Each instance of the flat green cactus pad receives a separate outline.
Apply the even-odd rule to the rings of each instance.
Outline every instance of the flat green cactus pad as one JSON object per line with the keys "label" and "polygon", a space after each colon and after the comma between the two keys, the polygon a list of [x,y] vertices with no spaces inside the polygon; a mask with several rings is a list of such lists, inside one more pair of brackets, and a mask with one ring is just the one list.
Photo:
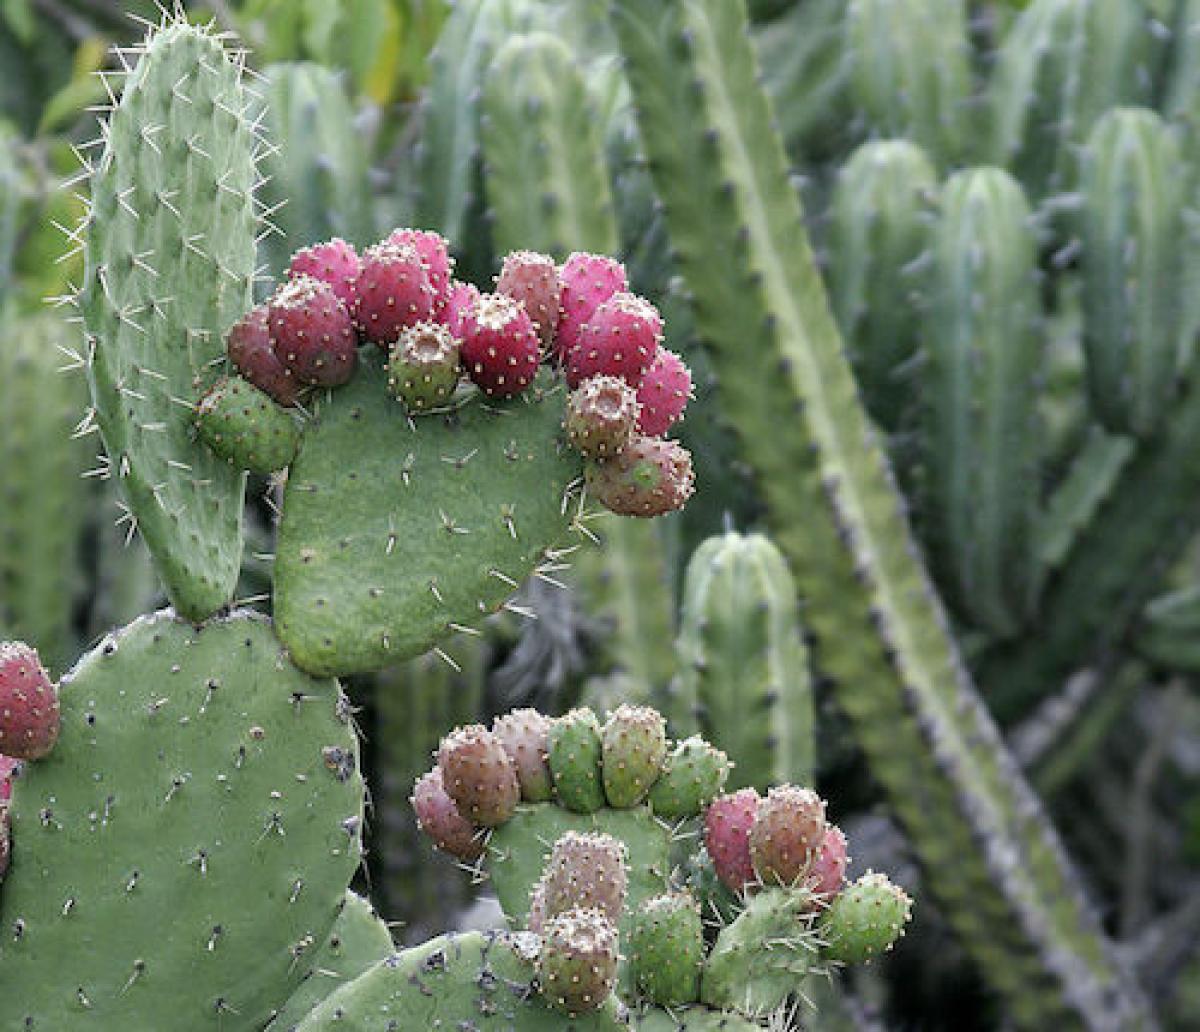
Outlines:
{"label": "flat green cactus pad", "polygon": [[61,685],[62,730],[52,755],[28,766],[14,786],[12,805],[13,864],[0,892],[0,1028],[51,1032],[126,1029],[258,1030],[310,968],[304,956],[325,939],[360,858],[363,788],[347,706],[335,681],[314,679],[291,666],[265,619],[241,613],[195,628],[164,612],[138,620],[84,657]]}
{"label": "flat green cactus pad", "polygon": [[654,1008],[633,1015],[630,1027],[638,1032],[762,1032],[762,1026],[735,1013],[709,1010],[701,1007],[666,1010]]}
{"label": "flat green cactus pad", "polygon": [[366,672],[424,652],[459,626],[470,626],[498,608],[543,559],[548,548],[565,541],[575,512],[567,491],[580,475],[580,461],[559,439],[564,394],[546,372],[522,398],[498,403],[473,395],[450,414],[423,416],[409,423],[400,405],[386,394],[381,360],[375,349],[365,349],[355,379],[323,400],[290,471],[276,553],[276,614],[278,631],[298,666],[318,674]]}

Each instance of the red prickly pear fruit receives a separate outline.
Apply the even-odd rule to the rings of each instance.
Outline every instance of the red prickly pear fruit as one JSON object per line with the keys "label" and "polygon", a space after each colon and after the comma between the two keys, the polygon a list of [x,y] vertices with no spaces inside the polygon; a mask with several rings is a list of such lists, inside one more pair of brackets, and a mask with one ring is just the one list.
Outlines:
{"label": "red prickly pear fruit", "polygon": [[552,799],[552,781],[548,761],[548,735],[551,719],[531,708],[523,708],[495,718],[492,731],[500,740],[515,768],[523,800],[531,802],[543,802]]}
{"label": "red prickly pear fruit", "polygon": [[60,713],[57,690],[41,663],[36,650],[21,642],[0,643],[0,752],[11,759],[32,760],[46,756],[54,746],[59,733]]}
{"label": "red prickly pear fruit", "polygon": [[658,711],[650,707],[623,704],[610,714],[602,732],[602,770],[605,793],[611,807],[628,809],[642,801],[661,775],[667,752],[665,720]]}
{"label": "red prickly pear fruit", "polygon": [[572,387],[595,375],[620,376],[634,388],[638,388],[655,358],[662,336],[662,320],[657,310],[649,301],[628,293],[618,293],[599,306],[582,329],[576,344],[564,351],[567,383]]}
{"label": "red prickly pear fruit", "polygon": [[417,252],[433,292],[433,314],[435,319],[445,309],[451,295],[452,277],[454,261],[450,254],[448,241],[441,235],[434,231],[409,228],[397,228],[387,238],[385,243],[411,246]]}
{"label": "red prickly pear fruit", "polygon": [[391,350],[387,368],[389,392],[412,412],[419,413],[447,403],[458,382],[460,367],[460,344],[447,328],[435,322],[423,322],[403,330]]}
{"label": "red prickly pear fruit", "polygon": [[711,803],[705,813],[705,844],[718,877],[730,890],[740,893],[758,880],[751,858],[749,838],[761,800],[754,788],[745,788],[718,798]]}
{"label": "red prickly pear fruit", "polygon": [[635,435],[620,453],[604,461],[587,463],[585,473],[588,490],[608,509],[619,514],[649,518],[680,509],[694,493],[695,481],[690,452],[674,441]]}
{"label": "red prickly pear fruit", "polygon": [[770,789],[766,798],[761,802],[750,833],[749,844],[754,869],[765,884],[796,885],[809,873],[826,832],[825,803],[812,789],[784,785]]}
{"label": "red prickly pear fruit", "polygon": [[576,907],[597,908],[615,923],[620,919],[628,888],[627,853],[625,844],[607,833],[584,833],[568,831],[555,842],[542,878],[545,915],[551,917]]}
{"label": "red prickly pear fruit", "polygon": [[0,804],[7,802],[11,797],[12,784],[11,786],[12,777],[20,765],[19,761],[11,757],[0,755]]}
{"label": "red prickly pear fruit", "polygon": [[690,371],[677,354],[660,347],[637,390],[637,399],[640,405],[640,411],[637,422],[637,430],[647,436],[661,436],[682,414],[692,396],[692,383]]}
{"label": "red prickly pear fruit", "polygon": [[463,317],[462,362],[472,380],[490,397],[507,397],[517,395],[526,389],[535,377],[540,358],[538,338],[528,314],[519,303],[502,295],[484,293]]}
{"label": "red prickly pear fruit", "polygon": [[847,842],[845,834],[835,825],[827,824],[805,880],[807,886],[819,899],[826,900],[840,891],[845,882],[848,863]]}
{"label": "red prickly pear fruit", "polygon": [[480,291],[472,283],[452,282],[447,304],[443,311],[434,317],[447,327],[455,338],[461,341],[463,337],[465,316],[481,297]]}
{"label": "red prickly pear fruit", "polygon": [[598,307],[616,294],[627,291],[628,283],[625,267],[619,262],[606,256],[576,252],[569,256],[559,271],[560,299],[560,311],[556,336],[555,357],[562,359],[579,342],[581,331]]}
{"label": "red prickly pear fruit", "polygon": [[442,740],[438,753],[438,763],[446,791],[454,801],[460,813],[474,823],[489,827],[505,823],[512,815],[520,799],[520,789],[515,768],[499,738],[481,725],[468,725],[454,731]]}
{"label": "red prickly pear fruit", "polygon": [[618,936],[616,927],[599,912],[591,909],[574,909],[549,920],[545,927],[537,966],[538,980],[543,994],[552,1006],[571,1017],[598,1010],[612,993],[615,984],[618,964]]}
{"label": "red prickly pear fruit", "polygon": [[7,805],[0,801],[0,882],[4,879],[9,866],[10,852],[10,823]]}
{"label": "red prickly pear fruit", "polygon": [[227,337],[227,351],[230,359],[244,378],[283,406],[294,406],[301,385],[276,355],[272,347],[267,305],[261,304],[253,308],[234,324]]}
{"label": "red prickly pear fruit", "polygon": [[364,339],[386,348],[394,342],[404,328],[433,318],[435,295],[419,252],[412,245],[386,242],[366,249],[362,256],[360,273],[354,285],[353,319]]}
{"label": "red prickly pear fruit", "polygon": [[271,347],[275,355],[296,381],[305,384],[330,387],[346,383],[353,374],[357,358],[356,340],[350,315],[329,285],[309,276],[298,276],[280,287],[267,303]]}
{"label": "red prickly pear fruit", "polygon": [[445,789],[441,769],[436,767],[416,781],[411,801],[421,831],[429,837],[438,849],[466,862],[473,862],[483,854],[485,847],[484,837],[480,829],[464,818]]}
{"label": "red prickly pear fruit", "polygon": [[554,344],[559,315],[560,291],[557,266],[551,256],[531,251],[515,251],[505,257],[500,274],[496,280],[496,292],[510,297],[522,303],[530,317],[544,347],[549,350]]}
{"label": "red prickly pear fruit", "polygon": [[563,425],[573,446],[587,457],[599,460],[619,454],[629,442],[638,419],[638,405],[636,393],[622,378],[610,376],[597,376],[586,380],[569,395]]}
{"label": "red prickly pear fruit", "polygon": [[354,283],[360,271],[361,262],[355,248],[343,239],[336,237],[328,241],[303,248],[293,254],[289,263],[288,274],[291,278],[307,275],[327,283],[349,311],[352,305],[354,296]]}

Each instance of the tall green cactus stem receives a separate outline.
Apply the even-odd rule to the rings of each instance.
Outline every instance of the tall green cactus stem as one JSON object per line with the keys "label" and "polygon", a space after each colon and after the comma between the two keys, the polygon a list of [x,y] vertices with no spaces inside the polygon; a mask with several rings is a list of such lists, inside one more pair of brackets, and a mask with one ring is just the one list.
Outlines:
{"label": "tall green cactus stem", "polygon": [[249,307],[255,262],[254,139],[239,67],[214,36],[180,21],[151,34],[104,132],[105,148],[94,169],[87,239],[87,268],[80,300],[88,335],[88,364],[94,406],[113,472],[119,479],[131,516],[145,537],[176,609],[191,620],[203,619],[231,600],[241,555],[240,523],[244,477],[194,440],[191,407],[224,358],[224,332]]}
{"label": "tall green cactus stem", "polygon": [[680,737],[699,732],[734,762],[727,788],[755,787],[762,790],[780,783],[811,784],[815,771],[815,718],[809,659],[800,628],[795,583],[780,551],[765,536],[729,533],[703,542],[688,562],[676,650],[680,668],[668,713],[673,733]]}
{"label": "tall green cactus stem", "polygon": [[606,165],[596,118],[575,56],[563,42],[546,32],[511,37],[499,51],[483,82],[481,130],[487,195],[496,249],[502,253],[523,248],[549,253],[561,261],[573,250],[585,249],[612,254],[617,248],[616,227]]}
{"label": "tall green cactus stem", "polygon": [[[38,1030],[174,1027],[257,1030],[308,970],[300,960],[326,937],[360,857],[363,792],[349,710],[336,682],[315,680],[289,665],[267,621],[241,612],[196,629],[167,612],[140,619],[86,655],[61,684],[62,727],[56,749],[47,759],[27,765],[10,801],[15,856],[0,896],[0,976],[6,989],[0,1002],[0,1025]],[[162,940],[164,914],[171,916],[170,942]]]}
{"label": "tall green cactus stem", "polygon": [[746,37],[744,6],[724,0],[671,0],[652,9],[636,0],[617,0],[616,22],[656,186],[666,206],[669,230],[695,301],[699,327],[712,346],[724,404],[761,479],[778,537],[810,609],[819,665],[833,677],[875,773],[904,823],[953,924],[1022,1025],[1136,1029],[1151,1024],[1145,1003],[1104,940],[1059,844],[963,670],[940,606],[920,564],[885,462],[860,405],[801,222],[800,212]]}
{"label": "tall green cactus stem", "polygon": [[499,609],[553,548],[568,537],[577,506],[568,491],[580,474],[578,457],[557,443],[563,398],[544,373],[531,392],[511,401],[495,402],[474,394],[447,414],[406,422],[386,393],[381,358],[371,349],[363,352],[355,379],[320,402],[289,473],[276,552],[276,628],[298,666],[319,674],[371,671],[424,652],[439,640]]}
{"label": "tall green cactus stem", "polygon": [[920,310],[913,299],[923,285],[919,270],[928,247],[938,184],[933,164],[920,148],[905,140],[866,143],[856,150],[839,172],[832,205],[830,280],[833,304],[866,405],[881,428],[893,432],[911,404],[913,390],[911,370],[904,369],[917,352],[921,339]]}
{"label": "tall green cactus stem", "polygon": [[980,168],[957,173],[945,183],[933,245],[932,298],[925,327],[927,363],[922,370],[922,433],[925,536],[939,581],[958,609],[980,626],[1001,637],[1013,635],[1031,610],[1036,582],[1034,540],[1037,498],[1036,376],[1040,367],[1040,310],[1036,277],[1036,247],[1029,208],[1018,182],[1000,169]]}
{"label": "tall green cactus stem", "polygon": [[64,352],[73,341],[69,326],[50,314],[18,320],[0,315],[0,508],[0,626],[6,635],[26,640],[39,649],[44,661],[59,671],[76,649],[71,626],[79,576],[79,543],[87,521],[89,492],[81,477],[88,459],[88,442],[71,439],[87,394],[81,371],[64,372]]}
{"label": "tall green cactus stem", "polygon": [[261,198],[279,232],[263,237],[264,258],[270,272],[278,277],[286,268],[292,251],[339,236],[358,246],[370,243],[374,237],[367,155],[362,134],[355,124],[355,114],[339,76],[320,65],[301,63],[268,66],[263,94],[266,127],[274,146],[263,158],[264,181]]}
{"label": "tall green cactus stem", "polygon": [[16,255],[20,222],[22,197],[20,171],[15,155],[17,136],[6,126],[0,128],[0,304],[5,303],[13,281],[13,269]]}
{"label": "tall green cactus stem", "polygon": [[1138,0],[1034,0],[1022,12],[1000,46],[990,84],[991,137],[986,160],[1013,171],[1036,206],[1078,186],[1078,152],[1101,113],[1117,104],[1143,101],[1150,77],[1145,68],[1149,45],[1146,20]]}
{"label": "tall green cactus stem", "polygon": [[878,135],[907,137],[933,155],[940,165],[956,164],[964,154],[971,115],[969,105],[972,86],[965,0],[850,0],[846,8],[845,35],[852,101],[863,114],[871,130]]}
{"label": "tall green cactus stem", "polygon": [[1181,173],[1182,156],[1174,134],[1156,113],[1142,109],[1115,109],[1102,116],[1088,138],[1083,166],[1082,205],[1084,336],[1091,407],[1110,430],[1146,436],[1159,424],[1177,387],[1180,361],[1184,351],[1184,208],[1188,176]]}

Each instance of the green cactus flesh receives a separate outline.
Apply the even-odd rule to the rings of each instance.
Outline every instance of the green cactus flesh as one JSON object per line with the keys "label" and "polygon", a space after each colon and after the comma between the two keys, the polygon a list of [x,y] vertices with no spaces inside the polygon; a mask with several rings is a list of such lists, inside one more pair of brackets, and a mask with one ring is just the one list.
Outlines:
{"label": "green cactus flesh", "polygon": [[635,1012],[631,1018],[631,1027],[638,1032],[760,1032],[763,1026],[734,1013],[710,1010],[702,1007],[664,1009],[653,1008],[641,1013]]}
{"label": "green cactus flesh", "polygon": [[363,791],[348,706],[336,682],[316,680],[290,666],[266,619],[239,613],[195,629],[166,611],[140,620],[102,642],[61,682],[62,730],[50,757],[27,766],[12,797],[13,863],[0,894],[0,1027],[51,1030],[135,1028],[258,1029],[301,980],[307,954],[325,939],[360,858]]}
{"label": "green cactus flesh", "polygon": [[124,92],[105,132],[106,146],[93,175],[85,280],[80,300],[88,335],[89,376],[97,418],[111,465],[178,612],[194,620],[204,619],[231,599],[237,579],[242,547],[240,527],[244,473],[234,470],[193,438],[192,406],[206,385],[216,379],[228,328],[250,305],[257,228],[253,210],[254,136],[244,113],[247,103],[238,68],[216,38],[181,22],[156,33],[125,83]]}
{"label": "green cactus flesh", "polygon": [[510,402],[487,402],[477,393],[443,416],[426,416],[409,424],[386,393],[380,356],[365,350],[354,380],[319,403],[289,474],[276,553],[276,611],[278,632],[298,666],[318,674],[370,671],[421,653],[461,626],[471,626],[498,609],[552,548],[567,537],[577,508],[567,493],[579,474],[578,458],[558,443],[563,397],[545,373],[529,393]]}

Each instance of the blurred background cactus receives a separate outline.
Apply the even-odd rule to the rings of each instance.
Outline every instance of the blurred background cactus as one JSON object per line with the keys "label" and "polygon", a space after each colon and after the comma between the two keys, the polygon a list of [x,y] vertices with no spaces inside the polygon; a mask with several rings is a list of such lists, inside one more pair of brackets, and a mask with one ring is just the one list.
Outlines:
{"label": "blurred background cactus", "polygon": [[[691,365],[695,398],[676,436],[694,453],[699,491],[684,512],[644,523],[597,515],[583,526],[598,542],[545,563],[508,608],[425,656],[349,680],[370,788],[365,871],[357,884],[409,945],[447,928],[496,924],[489,889],[418,841],[409,803],[413,782],[448,729],[528,704],[551,713],[653,703],[678,737],[702,731],[735,761],[730,787],[815,781],[853,842],[852,871],[882,870],[920,898],[911,933],[886,960],[841,976],[820,1020],[832,1028],[1193,1028],[1200,1022],[1200,422],[1195,339],[1200,325],[1200,5],[1193,0],[667,0],[661,4],[600,0],[233,0],[184,6],[246,45],[260,146],[254,296],[264,297],[297,248],[336,236],[365,245],[397,223],[438,230],[455,243],[458,276],[487,290],[507,250],[604,251],[625,261],[631,287],[663,311],[667,346]],[[93,111],[121,90],[122,55],[156,5],[61,2],[0,4],[0,254],[0,637],[29,639],[57,675],[86,647],[169,597],[104,468],[86,409],[82,335],[62,299],[83,286],[78,160],[97,156]],[[240,563],[228,560],[239,601],[265,609],[273,572],[280,477],[250,477]]]}

